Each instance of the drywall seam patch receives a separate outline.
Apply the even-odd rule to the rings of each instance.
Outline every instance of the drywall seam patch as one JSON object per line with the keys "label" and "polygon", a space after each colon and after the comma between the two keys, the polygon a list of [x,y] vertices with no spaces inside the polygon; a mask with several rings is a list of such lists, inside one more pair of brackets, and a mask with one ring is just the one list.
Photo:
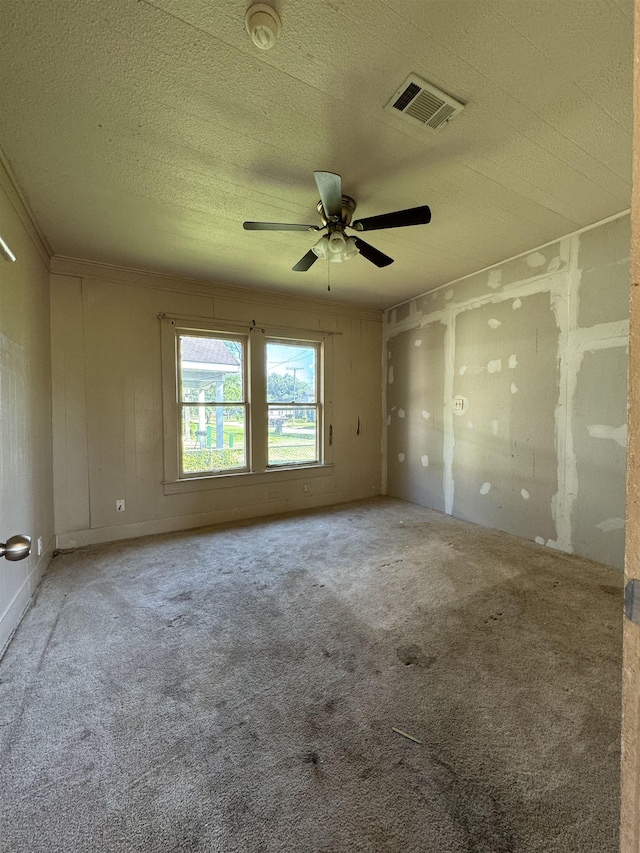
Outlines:
{"label": "drywall seam patch", "polygon": [[[469,278],[474,277],[488,271],[493,271],[509,262],[526,256],[537,250],[541,250],[551,245],[559,243],[561,247],[560,254],[561,259],[565,260],[568,256],[562,253],[562,243],[569,244],[574,237],[584,232],[589,231],[630,214],[631,208],[626,209],[596,222],[573,231],[561,238],[555,238],[539,246],[533,247],[516,255],[501,260],[496,263],[472,272],[427,291],[417,295],[413,299],[422,298],[430,294],[435,294],[442,289],[450,287]],[[397,303],[385,310],[391,310],[404,304],[411,300],[403,300],[403,302]]]}
{"label": "drywall seam patch", "polygon": [[578,487],[577,476],[577,463],[573,442],[572,429],[574,400],[577,384],[577,375],[582,357],[574,335],[577,324],[577,293],[580,281],[580,275],[577,265],[578,245],[572,245],[569,249],[570,256],[569,269],[558,281],[558,288],[551,292],[551,302],[559,332],[558,343],[559,387],[555,416],[558,490],[552,499],[551,510],[556,529],[555,547],[569,553],[573,552],[572,541],[571,516]]}
{"label": "drywall seam patch", "polygon": [[612,440],[620,446],[626,449],[627,443],[627,425],[626,423],[618,427],[614,427],[609,425],[598,424],[588,425],[587,429],[590,436],[595,438]]}
{"label": "drywall seam patch", "polygon": [[390,354],[388,350],[388,342],[383,338],[381,350],[381,369],[382,383],[381,381],[382,411],[381,450],[382,457],[381,476],[381,495],[387,495],[388,479],[388,461],[387,457],[388,441],[388,430],[384,425],[386,422],[387,428],[391,421],[391,416],[387,409],[387,395],[386,368]]}
{"label": "drywall seam patch", "polygon": [[384,339],[388,340],[407,331],[420,329],[438,322],[446,324],[452,309],[455,314],[481,307],[488,304],[498,304],[516,297],[521,298],[549,291],[557,287],[558,278],[567,275],[565,270],[538,276],[510,285],[499,292],[486,294],[470,298],[461,302],[452,302],[450,306],[431,313],[423,314],[419,312],[397,323],[386,323],[383,327]]}
{"label": "drywall seam patch", "polygon": [[450,312],[444,336],[444,383],[443,406],[443,487],[445,511],[449,515],[453,514],[454,492],[453,468],[454,454],[453,408],[452,402],[454,391],[455,367],[455,320],[456,316],[454,312]]}
{"label": "drywall seam patch", "polygon": [[627,346],[629,338],[629,320],[623,320],[600,324],[590,327],[586,327],[574,330],[577,344],[583,349],[587,351],[591,351],[619,346]]}
{"label": "drywall seam patch", "polygon": [[612,517],[602,521],[596,525],[597,528],[606,533],[616,530],[625,529],[625,519],[618,517]]}

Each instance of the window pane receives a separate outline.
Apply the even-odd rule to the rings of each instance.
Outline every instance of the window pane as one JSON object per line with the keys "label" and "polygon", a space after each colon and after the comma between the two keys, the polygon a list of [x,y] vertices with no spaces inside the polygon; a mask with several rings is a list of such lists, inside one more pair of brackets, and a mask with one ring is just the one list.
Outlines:
{"label": "window pane", "polygon": [[269,342],[266,347],[267,397],[268,402],[283,402],[316,403],[317,346],[310,344],[292,344],[276,342]]}
{"label": "window pane", "polygon": [[197,337],[180,335],[179,340],[179,369],[181,402],[189,403],[202,402],[244,402],[243,377],[243,340],[225,339],[214,337]]}
{"label": "window pane", "polygon": [[184,474],[246,468],[246,413],[244,405],[201,405],[201,406],[182,406],[181,439],[182,470]]}
{"label": "window pane", "polygon": [[268,445],[268,465],[288,465],[314,462],[318,461],[317,436],[317,424],[318,414],[316,406],[293,406],[282,407],[269,405]]}

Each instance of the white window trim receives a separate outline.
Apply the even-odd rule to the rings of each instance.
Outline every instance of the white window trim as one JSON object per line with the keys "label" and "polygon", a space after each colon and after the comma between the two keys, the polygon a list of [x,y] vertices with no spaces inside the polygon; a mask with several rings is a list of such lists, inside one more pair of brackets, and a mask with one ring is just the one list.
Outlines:
{"label": "white window trim", "polygon": [[[164,495],[171,495],[187,492],[270,483],[328,475],[332,473],[332,380],[333,376],[331,334],[292,328],[288,329],[251,326],[214,321],[161,317],[161,352],[163,401]],[[248,444],[247,460],[250,470],[200,473],[192,477],[180,476],[180,446],[178,429],[179,393],[177,354],[178,334],[226,333],[247,338],[246,369],[248,378],[247,397]],[[258,436],[266,436],[268,412],[266,401],[265,347],[266,341],[300,342],[319,343],[318,386],[322,425],[319,438],[320,462],[286,466],[267,466],[266,442],[259,441]]]}

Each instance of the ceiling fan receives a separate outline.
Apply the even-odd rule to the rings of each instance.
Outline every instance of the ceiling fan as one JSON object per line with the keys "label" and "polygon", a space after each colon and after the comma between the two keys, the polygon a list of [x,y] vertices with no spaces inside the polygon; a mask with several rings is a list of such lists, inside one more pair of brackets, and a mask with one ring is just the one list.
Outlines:
{"label": "ceiling fan", "polygon": [[360,232],[430,223],[431,218],[430,209],[427,205],[351,221],[357,204],[350,196],[342,195],[342,177],[335,173],[315,170],[314,175],[320,196],[317,206],[323,226],[297,224],[244,221],[243,226],[245,230],[257,230],[326,232],[292,269],[296,271],[306,271],[320,258],[336,262],[348,260],[359,253],[379,268],[393,263],[393,259],[358,237],[348,236],[344,230],[348,228]]}

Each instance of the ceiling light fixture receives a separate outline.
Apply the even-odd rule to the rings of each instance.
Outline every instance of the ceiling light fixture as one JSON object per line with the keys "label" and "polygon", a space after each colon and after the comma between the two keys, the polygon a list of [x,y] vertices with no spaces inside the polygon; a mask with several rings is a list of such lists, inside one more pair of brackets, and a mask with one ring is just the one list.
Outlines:
{"label": "ceiling light fixture", "polygon": [[323,235],[312,248],[312,252],[319,258],[328,260],[332,262],[340,262],[348,260],[354,257],[359,253],[355,238],[351,237],[345,238],[341,231],[335,230],[329,235]]}
{"label": "ceiling light fixture", "polygon": [[266,50],[272,48],[280,36],[281,28],[281,21],[279,16],[275,9],[268,5],[262,3],[258,3],[248,7],[245,17],[245,24],[247,31],[253,42],[259,49]]}
{"label": "ceiling light fixture", "polygon": [[12,262],[16,262],[16,257],[1,236],[0,239],[0,253],[7,261]]}

